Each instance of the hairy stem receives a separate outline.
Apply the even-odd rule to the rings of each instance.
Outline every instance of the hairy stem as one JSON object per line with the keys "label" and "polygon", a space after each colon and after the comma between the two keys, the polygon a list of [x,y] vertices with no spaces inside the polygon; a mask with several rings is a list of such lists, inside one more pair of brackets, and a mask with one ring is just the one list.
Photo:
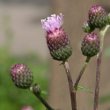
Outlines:
{"label": "hairy stem", "polygon": [[90,57],[87,57],[85,62],[78,76],[74,85],[75,90],[77,90],[79,82],[82,76],[83,75],[88,63],[89,63],[90,59]]}
{"label": "hairy stem", "polygon": [[100,31],[100,49],[99,53],[97,57],[97,61],[96,74],[96,81],[95,88],[94,101],[94,110],[98,110],[99,96],[100,82],[100,76],[101,72],[100,74],[101,66],[102,53],[103,47],[104,37],[106,33],[106,32],[110,26],[108,24],[105,28]]}
{"label": "hairy stem", "polygon": [[77,110],[77,106],[76,97],[76,92],[74,88],[73,87],[73,83],[72,78],[70,72],[69,63],[67,61],[63,63],[64,65],[64,66],[67,76],[69,87],[69,89],[71,101],[72,110]]}
{"label": "hairy stem", "polygon": [[36,84],[34,85],[30,88],[30,92],[31,90],[34,94],[40,101],[47,109],[48,110],[54,110],[46,101],[41,95],[41,91],[39,85]]}

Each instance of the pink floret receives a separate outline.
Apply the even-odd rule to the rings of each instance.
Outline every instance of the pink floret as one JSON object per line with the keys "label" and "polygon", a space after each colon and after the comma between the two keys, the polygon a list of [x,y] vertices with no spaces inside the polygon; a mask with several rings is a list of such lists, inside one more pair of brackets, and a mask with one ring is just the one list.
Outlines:
{"label": "pink floret", "polygon": [[62,26],[63,22],[63,16],[61,12],[59,15],[53,14],[51,16],[41,20],[42,27],[44,30],[48,32],[51,31],[51,32],[55,30],[60,28]]}

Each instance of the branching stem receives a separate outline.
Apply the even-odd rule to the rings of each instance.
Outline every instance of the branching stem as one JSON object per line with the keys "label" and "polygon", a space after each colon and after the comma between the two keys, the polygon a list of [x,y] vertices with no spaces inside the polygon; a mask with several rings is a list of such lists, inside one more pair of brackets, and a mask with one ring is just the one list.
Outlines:
{"label": "branching stem", "polygon": [[34,92],[33,93],[40,101],[47,109],[48,110],[56,110],[52,108],[47,102],[41,95],[41,91],[39,85],[36,84],[34,85],[31,87],[30,86],[30,91]]}
{"label": "branching stem", "polygon": [[89,63],[90,59],[90,57],[87,57],[85,62],[78,76],[74,85],[75,90],[79,89],[78,88],[78,85],[80,80],[82,76],[83,75],[88,63]]}
{"label": "branching stem", "polygon": [[97,56],[97,61],[96,74],[96,81],[95,88],[94,101],[94,110],[98,110],[99,94],[99,91],[100,87],[99,89],[100,85],[100,76],[101,72],[100,74],[101,66],[102,53],[103,47],[104,37],[107,31],[110,26],[108,24],[105,28],[100,31],[100,50],[98,55]]}

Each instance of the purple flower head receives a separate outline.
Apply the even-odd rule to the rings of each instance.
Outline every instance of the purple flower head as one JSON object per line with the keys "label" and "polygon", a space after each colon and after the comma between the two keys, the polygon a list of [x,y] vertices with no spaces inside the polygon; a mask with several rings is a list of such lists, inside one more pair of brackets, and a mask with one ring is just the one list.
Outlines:
{"label": "purple flower head", "polygon": [[41,20],[41,22],[43,29],[47,32],[52,32],[58,29],[60,29],[63,23],[63,16],[61,12],[59,15],[53,14],[51,16]]}
{"label": "purple flower head", "polygon": [[72,48],[71,50],[70,43],[68,37],[66,33],[62,27],[63,21],[63,16],[61,12],[59,15],[54,14],[49,17],[45,18],[47,19],[42,19],[41,22],[43,28],[46,32],[46,35],[47,45],[50,51],[50,53],[53,59],[61,61],[65,61],[70,57],[72,53]]}

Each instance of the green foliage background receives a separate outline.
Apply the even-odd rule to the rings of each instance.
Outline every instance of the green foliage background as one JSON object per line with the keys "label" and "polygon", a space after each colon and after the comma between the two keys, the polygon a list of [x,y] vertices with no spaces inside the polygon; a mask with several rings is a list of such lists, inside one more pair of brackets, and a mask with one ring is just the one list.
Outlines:
{"label": "green foliage background", "polygon": [[32,54],[20,57],[12,56],[9,54],[6,48],[0,48],[0,110],[20,110],[22,106],[26,105],[30,105],[35,109],[39,110],[43,109],[43,106],[41,104],[32,93],[28,90],[23,90],[16,87],[14,85],[11,79],[10,75],[10,71],[9,71],[12,64],[19,63],[23,63],[28,65],[32,71],[34,76],[34,82],[36,82],[40,84],[41,88],[43,88],[43,90],[47,90],[47,86],[48,72],[48,64],[43,62],[38,58],[36,56]]}
{"label": "green foliage background", "polygon": [[[21,110],[22,106],[30,105],[31,106],[35,109],[38,110],[44,110],[44,106],[40,103],[32,93],[28,90],[18,89],[20,88],[15,87],[11,79],[10,73],[10,69],[13,64],[20,63],[26,64],[30,68],[33,73],[34,78],[34,82],[39,84],[44,91],[48,91],[47,84],[48,86],[48,63],[41,60],[41,58],[40,58],[34,54],[31,53],[27,55],[21,56],[15,56],[11,55],[10,50],[9,52],[13,39],[13,32],[10,26],[11,22],[10,17],[6,15],[7,16],[3,16],[3,18],[1,18],[3,22],[2,21],[2,26],[6,39],[5,43],[4,45],[0,47],[0,110]],[[43,94],[45,98],[46,98],[46,95]]]}

